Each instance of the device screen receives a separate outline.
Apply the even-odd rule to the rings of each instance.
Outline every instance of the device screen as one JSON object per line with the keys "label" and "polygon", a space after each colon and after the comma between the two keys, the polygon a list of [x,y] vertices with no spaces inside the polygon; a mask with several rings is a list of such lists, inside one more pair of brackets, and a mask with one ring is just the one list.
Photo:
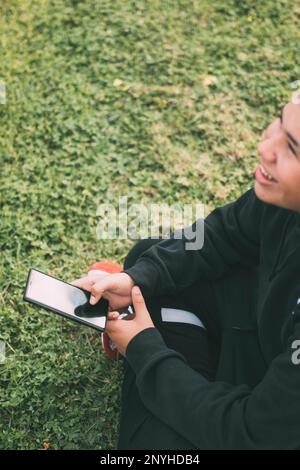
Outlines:
{"label": "device screen", "polygon": [[34,269],[31,269],[28,276],[26,289],[24,295],[24,300],[31,302],[45,308],[61,314],[78,322],[83,323],[99,330],[104,331],[106,323],[106,318],[108,311],[108,301],[103,298],[95,305],[89,304],[90,293],[86,291],[60,280]]}

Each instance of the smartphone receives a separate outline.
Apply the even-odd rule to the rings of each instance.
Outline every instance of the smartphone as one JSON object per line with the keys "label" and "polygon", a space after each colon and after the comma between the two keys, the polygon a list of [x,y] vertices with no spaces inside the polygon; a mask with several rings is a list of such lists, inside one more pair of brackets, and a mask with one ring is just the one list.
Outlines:
{"label": "smartphone", "polygon": [[31,268],[28,274],[23,300],[43,308],[47,310],[61,315],[72,320],[95,329],[102,332],[105,330],[109,304],[107,300],[102,297],[96,305],[91,305],[89,301],[91,293],[36,269]]}

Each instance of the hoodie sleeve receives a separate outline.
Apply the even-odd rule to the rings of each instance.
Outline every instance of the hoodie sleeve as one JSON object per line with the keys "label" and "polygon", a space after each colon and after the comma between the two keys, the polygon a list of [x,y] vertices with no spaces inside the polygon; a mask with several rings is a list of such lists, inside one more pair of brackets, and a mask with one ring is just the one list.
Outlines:
{"label": "hoodie sleeve", "polygon": [[268,449],[300,449],[300,438],[299,427],[300,405],[299,395],[300,385],[300,365],[292,362],[295,340],[300,337],[300,322],[287,342],[286,350],[273,360],[262,382],[252,390],[246,385],[234,386],[228,383],[207,381],[202,375],[190,368],[182,355],[166,346],[160,333],[156,328],[147,328],[134,337],[127,346],[126,358],[136,374],[136,382],[142,401],[147,409],[199,449],[247,449],[251,450]]}
{"label": "hoodie sleeve", "polygon": [[[237,200],[213,211],[204,220],[199,219],[193,223],[191,227],[181,230],[181,238],[164,239],[153,245],[138,258],[135,265],[123,271],[132,277],[135,283],[141,287],[142,292],[145,297],[155,294],[166,294],[180,291],[192,284],[196,279],[215,280],[221,277],[235,266],[253,266],[258,264],[260,249],[260,230],[262,215],[265,204],[257,198],[252,187]],[[204,237],[202,246],[196,247]]]}

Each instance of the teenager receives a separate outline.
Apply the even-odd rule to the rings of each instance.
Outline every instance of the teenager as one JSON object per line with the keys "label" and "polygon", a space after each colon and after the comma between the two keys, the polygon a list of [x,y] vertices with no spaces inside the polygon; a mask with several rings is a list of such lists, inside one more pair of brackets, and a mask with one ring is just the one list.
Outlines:
{"label": "teenager", "polygon": [[[237,200],[211,212],[204,220],[204,246],[198,250],[186,250],[184,231],[182,239],[142,240],[135,245],[126,258],[123,272],[100,277],[89,275],[73,283],[90,291],[95,303],[103,296],[108,298],[112,310],[109,314],[106,331],[124,358],[124,378],[122,386],[122,406],[118,449],[300,449],[300,143],[300,106],[289,102],[279,116],[266,130],[258,149],[260,161],[255,171],[254,185]],[[133,303],[136,317],[127,321],[119,319],[118,308]]]}

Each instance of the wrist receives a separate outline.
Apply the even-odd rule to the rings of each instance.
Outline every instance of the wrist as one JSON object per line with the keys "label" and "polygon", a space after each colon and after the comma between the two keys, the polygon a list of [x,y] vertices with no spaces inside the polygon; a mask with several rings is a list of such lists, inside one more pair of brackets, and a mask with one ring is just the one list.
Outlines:
{"label": "wrist", "polygon": [[122,274],[124,274],[129,280],[130,286],[132,289],[135,284],[135,281],[134,280],[128,273],[122,272]]}

